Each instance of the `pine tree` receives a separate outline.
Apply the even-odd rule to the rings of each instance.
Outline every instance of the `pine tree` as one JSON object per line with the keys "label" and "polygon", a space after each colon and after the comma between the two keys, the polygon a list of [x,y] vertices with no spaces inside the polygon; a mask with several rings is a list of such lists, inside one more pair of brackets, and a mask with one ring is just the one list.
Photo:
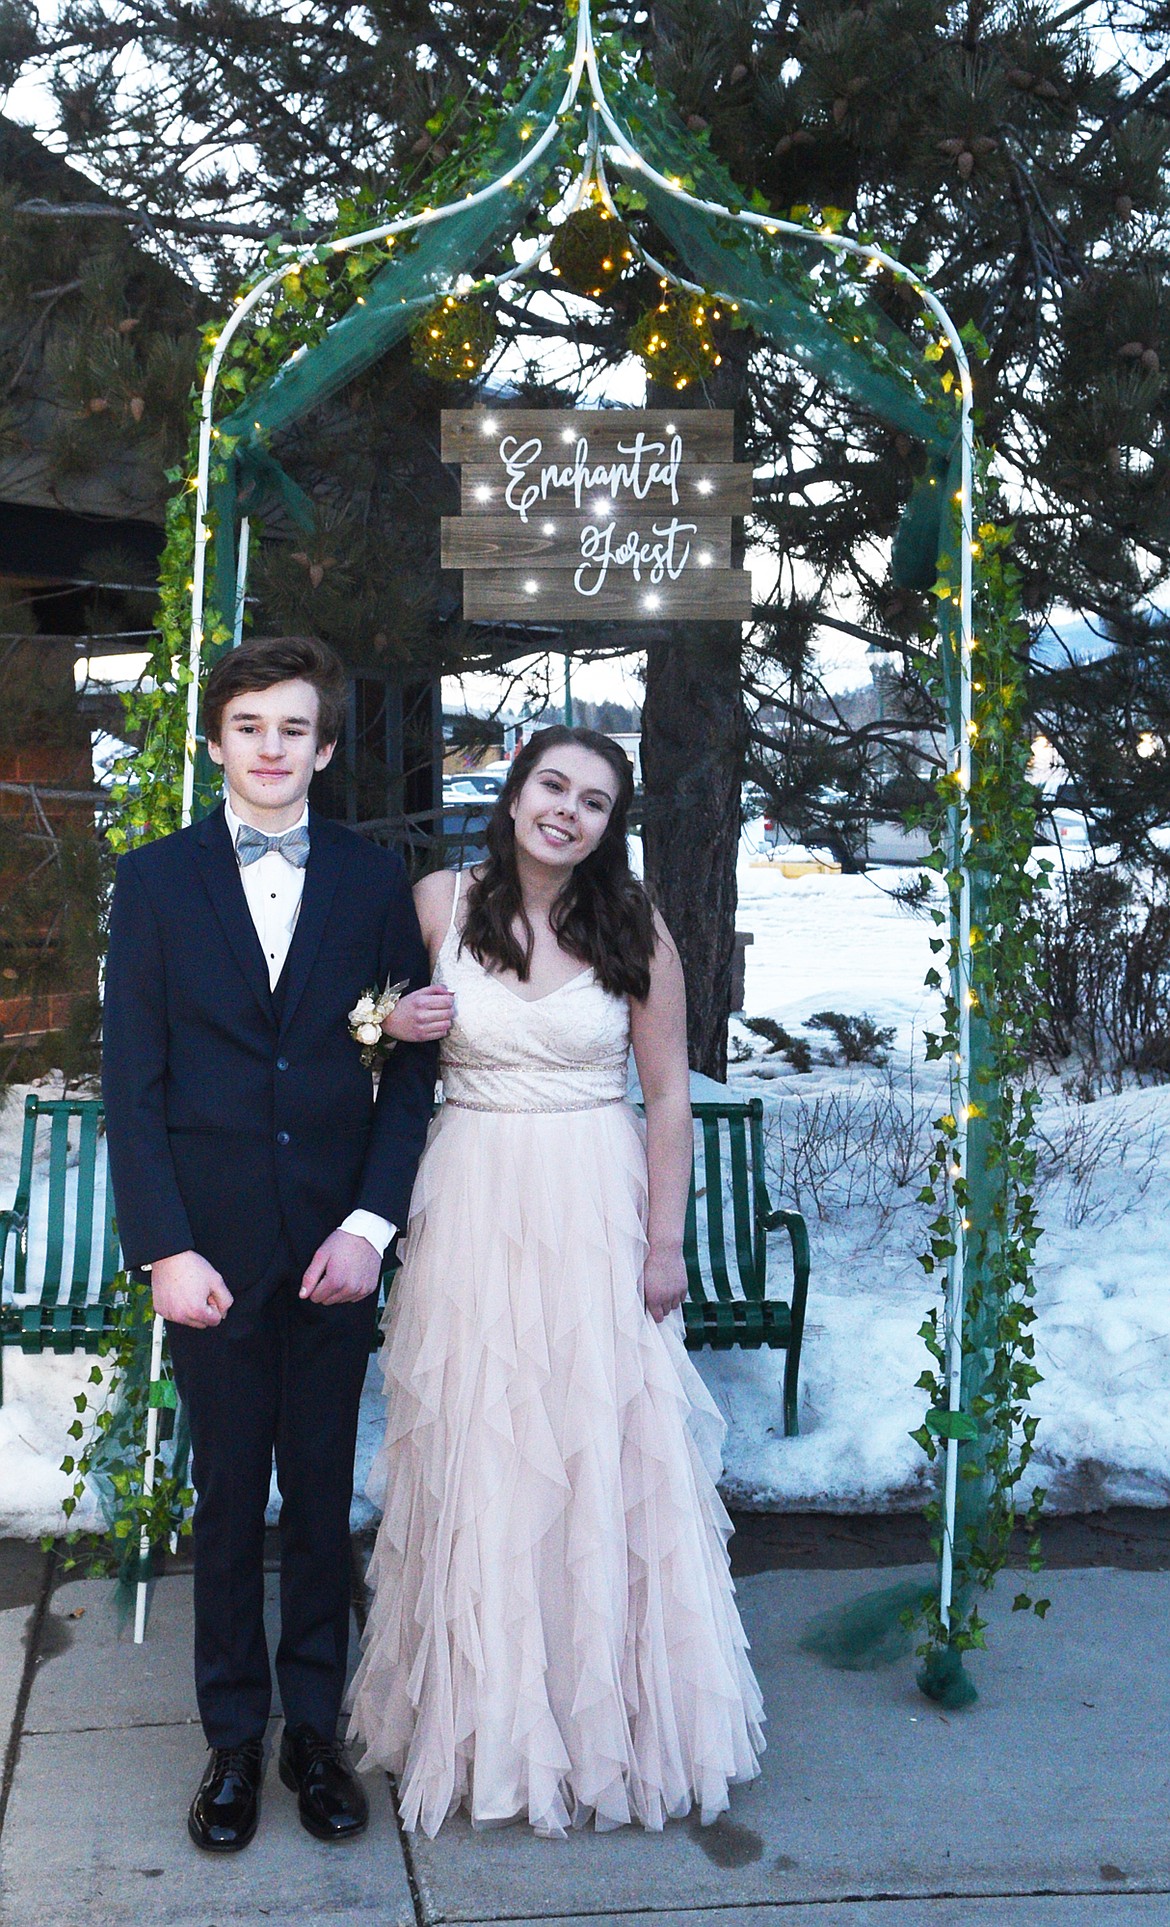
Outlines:
{"label": "pine tree", "polygon": [[[958,322],[975,321],[991,348],[976,377],[983,436],[997,448],[1029,618],[1037,637],[1062,605],[1125,638],[1170,573],[1170,471],[1166,442],[1170,9],[1163,0],[1118,0],[1106,35],[1091,0],[963,0],[662,0],[609,17],[642,51],[659,89],[684,126],[776,211],[831,203],[928,272]],[[560,23],[560,8],[393,3],[364,9],[232,0],[179,10],[152,0],[70,0],[48,24],[20,0],[0,4],[0,73],[26,67],[49,77],[68,144],[110,192],[150,217],[168,246],[196,250],[204,282],[226,295],[257,232],[298,221],[326,225],[338,201],[360,195],[375,210],[427,179]],[[827,767],[872,769],[873,762],[817,702],[816,636],[834,630],[900,659],[915,640],[926,605],[890,583],[887,546],[921,460],[919,450],[750,340],[695,400],[735,405],[744,452],[764,469],[753,536],[776,556],[778,590],[760,609],[747,646],[725,624],[646,634],[648,660],[644,732],[648,871],[669,923],[685,929],[694,1063],[718,1073],[723,1062],[739,783],[746,749],[764,777],[812,771],[805,815],[814,830]],[[547,279],[538,313],[525,292],[499,302],[500,349],[568,342],[574,371],[552,395],[534,364],[525,396],[552,401],[621,357],[651,293],[636,275],[595,303],[563,302]],[[877,734],[868,724],[862,745],[885,744],[876,789],[913,785],[924,704],[908,670]],[[896,324],[911,320],[897,285],[876,280],[873,294]],[[1036,709],[1056,727],[1057,688],[1047,675],[1035,679]],[[1083,734],[1070,726],[1060,744],[1074,772]]]}

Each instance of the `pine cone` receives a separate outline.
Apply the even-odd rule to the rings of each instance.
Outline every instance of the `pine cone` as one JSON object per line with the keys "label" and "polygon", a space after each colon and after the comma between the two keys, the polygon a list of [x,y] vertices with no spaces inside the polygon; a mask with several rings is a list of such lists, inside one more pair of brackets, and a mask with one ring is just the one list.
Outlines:
{"label": "pine cone", "polygon": [[1134,204],[1132,197],[1126,193],[1116,195],[1114,204],[1116,213],[1124,220],[1128,220],[1132,215]]}
{"label": "pine cone", "polygon": [[964,149],[957,158],[957,165],[959,173],[964,180],[969,179],[974,170],[975,164],[975,155],[968,149]]}

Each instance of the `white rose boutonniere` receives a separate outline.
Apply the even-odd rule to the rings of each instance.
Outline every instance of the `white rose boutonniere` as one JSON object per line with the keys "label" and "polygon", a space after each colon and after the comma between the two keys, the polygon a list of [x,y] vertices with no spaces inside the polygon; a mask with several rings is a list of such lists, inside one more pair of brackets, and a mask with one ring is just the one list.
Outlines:
{"label": "white rose boutonniere", "polygon": [[409,980],[403,979],[380,990],[365,991],[348,1014],[350,1034],[360,1049],[362,1062],[365,1067],[371,1069],[394,1048],[396,1040],[385,1036],[381,1026],[409,988]]}

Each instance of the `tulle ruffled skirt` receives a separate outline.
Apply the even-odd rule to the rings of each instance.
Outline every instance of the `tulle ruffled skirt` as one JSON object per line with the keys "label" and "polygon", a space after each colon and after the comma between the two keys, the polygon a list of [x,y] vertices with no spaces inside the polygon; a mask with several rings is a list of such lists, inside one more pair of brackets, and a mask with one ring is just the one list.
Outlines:
{"label": "tulle ruffled skirt", "polygon": [[514,1114],[446,1108],[436,1125],[416,1183],[404,1265],[391,1300],[383,1359],[389,1423],[367,1490],[384,1510],[369,1575],[374,1596],[352,1698],[351,1734],[364,1744],[361,1767],[384,1766],[397,1776],[403,1824],[432,1834],[462,1804],[481,1827],[524,1817],[546,1835],[591,1822],[603,1830],[635,1820],[652,1829],[698,1806],[706,1823],[728,1806],[727,1787],[758,1773],[762,1712],[725,1556],[730,1523],[716,1491],[723,1424],[684,1348],[680,1313],[656,1326],[640,1298],[646,1195],[645,1148],[636,1116],[623,1104],[578,1113]]}

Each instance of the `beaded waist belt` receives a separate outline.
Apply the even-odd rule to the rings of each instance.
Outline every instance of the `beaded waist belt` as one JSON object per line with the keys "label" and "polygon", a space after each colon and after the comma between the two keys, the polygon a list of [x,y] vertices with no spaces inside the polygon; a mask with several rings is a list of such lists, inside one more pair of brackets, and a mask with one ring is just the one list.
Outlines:
{"label": "beaded waist belt", "polygon": [[592,1098],[576,1103],[561,1102],[546,1104],[509,1105],[492,1103],[480,1103],[457,1097],[444,1097],[444,1107],[458,1108],[485,1113],[495,1113],[516,1115],[561,1114],[609,1107],[627,1101],[624,1094],[607,1098]]}

